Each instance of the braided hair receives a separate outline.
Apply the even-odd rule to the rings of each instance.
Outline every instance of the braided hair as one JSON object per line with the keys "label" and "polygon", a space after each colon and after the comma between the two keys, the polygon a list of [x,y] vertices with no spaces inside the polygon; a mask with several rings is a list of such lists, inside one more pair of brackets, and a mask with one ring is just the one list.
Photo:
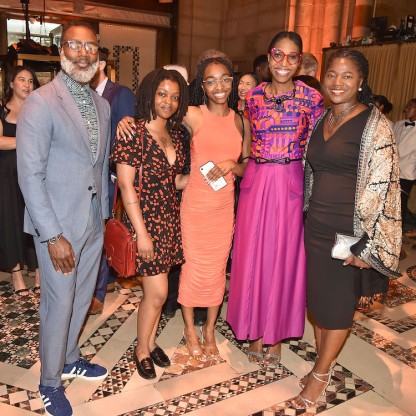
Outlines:
{"label": "braided hair", "polygon": [[[206,103],[207,100],[203,86],[203,79],[205,70],[210,63],[215,63],[223,65],[227,68],[230,73],[230,76],[234,77],[232,65],[230,60],[222,57],[214,57],[203,60],[198,64],[197,71],[195,81],[195,87],[190,102],[190,106],[198,106]],[[228,98],[228,107],[234,110],[238,109],[237,108],[238,102],[238,97],[237,82],[233,81],[232,89]]]}
{"label": "braided hair", "polygon": [[167,126],[168,131],[171,131],[171,129],[180,125],[187,111],[188,105],[188,87],[184,78],[177,70],[168,70],[163,68],[159,68],[152,71],[144,77],[138,89],[136,96],[136,103],[135,112],[136,118],[144,120],[148,122],[157,118],[155,106],[155,96],[161,82],[165,80],[169,80],[178,84],[179,86],[180,97],[177,111],[172,115],[168,121]]}
{"label": "braided hair", "polygon": [[368,61],[362,53],[356,50],[352,49],[340,49],[331,54],[328,60],[327,69],[335,59],[340,58],[350,59],[355,65],[363,80],[361,87],[361,91],[358,92],[357,100],[361,103],[367,105],[367,106],[373,103],[373,97],[371,89],[368,84],[369,65]]}

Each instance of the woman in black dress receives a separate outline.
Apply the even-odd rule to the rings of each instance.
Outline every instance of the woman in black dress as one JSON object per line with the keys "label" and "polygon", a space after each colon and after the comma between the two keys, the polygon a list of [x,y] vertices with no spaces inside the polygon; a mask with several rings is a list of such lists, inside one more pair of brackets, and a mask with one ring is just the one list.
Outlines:
{"label": "woman in black dress", "polygon": [[[368,63],[365,57],[358,51],[344,49],[337,51],[330,56],[323,82],[324,89],[331,101],[331,106],[317,124],[307,149],[305,172],[305,209],[307,213],[305,228],[305,243],[307,258],[307,307],[313,321],[317,351],[317,358],[313,370],[300,381],[302,391],[291,403],[297,410],[314,406],[330,382],[334,363],[352,325],[355,310],[360,307],[367,307],[388,290],[388,277],[399,277],[398,265],[401,242],[400,194],[396,143],[386,120],[371,102],[371,91],[367,84]],[[330,257],[336,233],[359,237],[358,242],[351,247],[351,251],[344,261]]]}
{"label": "woman in black dress", "polygon": [[39,87],[39,83],[34,72],[30,68],[23,66],[16,66],[11,69],[8,75],[5,86],[5,97],[0,108],[0,188],[1,192],[0,205],[0,270],[11,271],[13,289],[17,295],[25,296],[29,294],[22,276],[23,266],[27,266],[28,270],[35,271],[35,292],[39,292],[39,271],[33,241],[33,237],[23,232],[24,202],[18,183],[16,161],[16,123],[21,106],[26,98],[35,88]]}
{"label": "woman in black dress", "polygon": [[[139,374],[146,379],[156,378],[154,366],[166,367],[170,365],[169,359],[161,348],[156,345],[155,338],[162,307],[167,297],[168,283],[167,277],[171,267],[183,262],[179,214],[179,205],[176,194],[176,189],[183,189],[188,176],[181,175],[185,160],[183,141],[184,132],[180,125],[186,112],[188,103],[187,86],[183,77],[176,70],[157,69],[148,74],[143,80],[137,93],[136,110],[135,133],[126,139],[116,139],[111,157],[116,166],[118,183],[126,213],[124,220],[132,233],[137,235],[137,249],[136,274],[143,277],[143,297],[138,311],[137,322],[137,346],[135,350],[134,357]],[[140,191],[139,170],[142,165],[142,182]]]}

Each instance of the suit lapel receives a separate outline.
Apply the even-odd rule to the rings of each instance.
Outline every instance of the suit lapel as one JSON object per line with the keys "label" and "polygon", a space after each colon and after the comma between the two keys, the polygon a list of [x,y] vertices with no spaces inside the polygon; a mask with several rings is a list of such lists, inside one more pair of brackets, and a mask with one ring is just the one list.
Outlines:
{"label": "suit lapel", "polygon": [[[86,126],[78,107],[68,88],[65,83],[60,76],[56,76],[53,81],[56,81],[57,93],[61,100],[61,105],[63,109],[67,114],[74,124],[77,130],[80,134],[91,155],[91,159],[93,166],[95,163],[91,150],[91,145]],[[97,148],[97,157],[99,153],[101,133],[100,135],[100,121],[98,118],[98,136],[99,136]],[[94,104],[96,108],[97,118],[98,114],[97,107],[95,101],[96,97],[94,96],[97,94],[92,94]]]}

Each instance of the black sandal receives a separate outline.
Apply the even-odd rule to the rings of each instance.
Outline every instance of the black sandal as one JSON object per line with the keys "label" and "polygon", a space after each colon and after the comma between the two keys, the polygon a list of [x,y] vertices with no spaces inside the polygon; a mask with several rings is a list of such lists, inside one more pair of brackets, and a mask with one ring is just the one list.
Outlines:
{"label": "black sandal", "polygon": [[12,277],[12,281],[11,283],[15,294],[22,297],[28,296],[30,294],[30,290],[27,288],[26,287],[21,289],[15,289],[13,283],[13,273],[20,272],[24,269],[18,268],[20,269],[14,270],[10,270],[11,275]]}

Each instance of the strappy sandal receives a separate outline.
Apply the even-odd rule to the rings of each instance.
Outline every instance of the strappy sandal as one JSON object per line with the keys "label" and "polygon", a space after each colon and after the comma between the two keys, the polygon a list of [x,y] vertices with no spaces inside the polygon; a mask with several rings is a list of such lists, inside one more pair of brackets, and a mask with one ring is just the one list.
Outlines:
{"label": "strappy sandal", "polygon": [[263,362],[266,366],[271,367],[277,367],[280,363],[281,358],[281,354],[266,353],[264,356],[264,360]]}
{"label": "strappy sandal", "polygon": [[[311,371],[313,377],[320,382],[325,384],[322,390],[315,401],[313,401],[304,397],[300,394],[290,401],[290,406],[296,410],[300,409],[304,410],[310,408],[315,407],[320,397],[320,396],[324,394],[329,384],[330,380],[330,371],[322,374]],[[322,379],[322,377],[328,377],[327,380]]]}
{"label": "strappy sandal", "polygon": [[[311,373],[312,372],[310,372],[303,376],[299,382],[299,387],[300,385],[301,389],[305,389],[304,388]],[[329,384],[332,384],[332,377],[334,370],[334,368],[336,364],[336,360],[334,360],[329,368]],[[316,356],[316,361],[319,357],[320,356]]]}
{"label": "strappy sandal", "polygon": [[198,346],[191,348],[189,343],[185,335],[185,331],[183,331],[183,337],[185,341],[185,344],[191,357],[198,361],[205,362],[206,358],[205,354],[199,342],[198,341]]}
{"label": "strappy sandal", "polygon": [[19,296],[24,297],[28,296],[30,293],[29,289],[25,287],[26,288],[17,289],[17,291],[14,287],[13,280],[13,273],[21,272],[23,269],[20,268],[16,270],[11,270],[12,284],[14,292],[14,294],[15,294]]}
{"label": "strappy sandal", "polygon": [[246,353],[248,358],[248,361],[253,364],[262,365],[264,360],[264,354],[259,352],[251,351],[248,350]]}
{"label": "strappy sandal", "polygon": [[40,285],[36,285],[38,286],[34,286],[32,289],[33,293],[38,296],[40,296]]}
{"label": "strappy sandal", "polygon": [[[207,344],[204,337],[203,330],[203,326],[200,326],[201,340],[201,344],[203,347],[205,351],[206,356],[209,358],[216,359],[220,357],[220,354],[218,348],[216,344]],[[210,353],[208,349],[212,349]]]}

